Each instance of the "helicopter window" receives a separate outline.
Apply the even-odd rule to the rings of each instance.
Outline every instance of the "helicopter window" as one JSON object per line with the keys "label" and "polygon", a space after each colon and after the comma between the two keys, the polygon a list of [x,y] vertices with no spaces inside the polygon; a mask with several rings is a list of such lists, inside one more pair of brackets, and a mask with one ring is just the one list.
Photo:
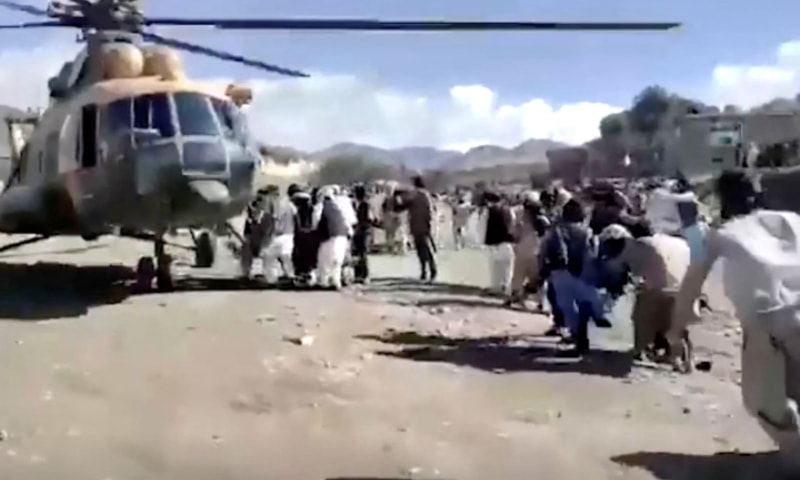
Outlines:
{"label": "helicopter window", "polygon": [[173,94],[182,135],[187,136],[197,135],[198,136],[216,136],[220,134],[215,117],[210,107],[210,103],[207,97],[196,93],[188,92],[180,92]]}
{"label": "helicopter window", "polygon": [[247,141],[248,136],[246,120],[242,112],[237,109],[232,102],[229,102],[212,98],[211,101],[225,135],[237,140]]}
{"label": "helicopter window", "polygon": [[149,129],[151,124],[151,109],[149,96],[142,96],[133,99],[133,127],[139,129]]}
{"label": "helicopter window", "polygon": [[235,113],[233,105],[229,102],[226,102],[218,99],[212,98],[211,101],[215,111],[226,135],[233,136],[236,129],[235,126]]}
{"label": "helicopter window", "polygon": [[154,94],[137,97],[133,101],[133,124],[135,128],[146,129],[154,129],[158,131],[162,137],[168,138],[175,136],[175,129],[173,125],[169,100],[167,96],[163,94]]}
{"label": "helicopter window", "polygon": [[107,108],[107,114],[110,131],[115,132],[122,130],[130,130],[132,123],[132,101],[130,98],[126,98],[110,103]]}
{"label": "helicopter window", "polygon": [[81,166],[85,168],[90,168],[96,166],[97,162],[96,150],[97,130],[97,109],[95,105],[87,105],[83,107],[81,121],[81,135],[80,139],[81,151]]}

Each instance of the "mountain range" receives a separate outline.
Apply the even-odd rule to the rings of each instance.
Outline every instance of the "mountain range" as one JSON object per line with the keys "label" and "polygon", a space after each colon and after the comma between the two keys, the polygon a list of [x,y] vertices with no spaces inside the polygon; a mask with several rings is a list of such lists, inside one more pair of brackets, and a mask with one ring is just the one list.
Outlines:
{"label": "mountain range", "polygon": [[303,159],[316,163],[323,163],[328,160],[339,157],[359,157],[370,161],[386,163],[404,167],[413,170],[436,170],[459,171],[503,165],[543,163],[547,161],[546,152],[551,149],[566,147],[568,144],[542,139],[530,139],[512,148],[506,148],[494,145],[484,145],[475,147],[465,152],[438,149],[431,147],[412,146],[394,149],[386,149],[368,145],[353,143],[340,143],[319,151],[305,152],[288,147],[270,146],[265,147],[276,161],[282,162]]}
{"label": "mountain range", "polygon": [[[380,162],[417,171],[430,170],[462,171],[504,165],[514,165],[543,163],[547,161],[546,152],[550,149],[565,147],[566,144],[543,139],[531,139],[511,148],[506,148],[495,145],[481,145],[464,152],[429,147],[413,146],[391,149],[381,148],[369,145],[346,142],[337,144],[322,150],[306,152],[290,147],[270,145],[264,146],[274,160],[280,163],[287,163],[303,159],[318,164],[334,158],[346,156],[359,157],[372,162]],[[3,131],[0,135],[0,159],[9,156],[8,134]],[[21,110],[0,104],[0,119],[22,114]]]}

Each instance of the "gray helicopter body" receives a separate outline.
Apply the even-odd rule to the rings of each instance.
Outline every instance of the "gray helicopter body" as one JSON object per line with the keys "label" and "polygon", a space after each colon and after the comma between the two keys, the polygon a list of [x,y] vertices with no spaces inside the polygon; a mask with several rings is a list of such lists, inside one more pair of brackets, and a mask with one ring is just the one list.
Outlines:
{"label": "gray helicopter body", "polygon": [[145,77],[106,80],[94,84],[68,99],[62,100],[43,113],[0,199],[0,230],[10,233],[32,233],[45,235],[76,234],[89,237],[122,229],[152,232],[162,232],[172,228],[217,226],[241,212],[255,193],[255,178],[261,158],[248,144],[237,107],[229,100],[199,85],[184,81]]}

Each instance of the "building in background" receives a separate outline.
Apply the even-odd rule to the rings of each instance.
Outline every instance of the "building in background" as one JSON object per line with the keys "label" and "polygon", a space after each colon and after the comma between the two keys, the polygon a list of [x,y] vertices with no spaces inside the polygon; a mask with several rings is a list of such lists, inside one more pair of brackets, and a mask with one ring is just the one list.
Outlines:
{"label": "building in background", "polygon": [[760,153],[756,166],[786,166],[798,163],[797,146],[800,136],[800,112],[793,111],[779,112],[756,112],[742,113],[738,112],[726,113],[688,115],[682,119],[676,132],[674,147],[667,150],[665,160],[667,168],[671,170],[679,170],[689,177],[703,176],[716,173],[727,168],[744,167],[751,146],[755,145]]}

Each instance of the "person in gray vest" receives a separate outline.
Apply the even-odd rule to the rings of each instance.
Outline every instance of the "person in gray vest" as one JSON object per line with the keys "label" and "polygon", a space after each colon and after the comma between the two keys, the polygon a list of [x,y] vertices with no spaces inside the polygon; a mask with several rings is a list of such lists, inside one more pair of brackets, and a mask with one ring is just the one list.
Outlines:
{"label": "person in gray vest", "polygon": [[[756,418],[763,429],[779,447],[790,478],[800,478],[800,415],[797,410],[800,399],[800,215],[793,212],[761,209],[759,203],[760,194],[756,181],[743,171],[726,171],[721,174],[716,185],[716,192],[720,202],[722,223],[720,228],[700,231],[701,235],[686,235],[692,254],[692,261],[681,284],[676,300],[671,329],[667,336],[675,368],[682,367],[678,361],[682,354],[681,335],[690,321],[698,317],[695,303],[712,268],[720,259],[724,259],[723,289],[732,303],[743,330],[741,391],[745,408]],[[685,223],[685,230],[696,229],[694,224]]]}

